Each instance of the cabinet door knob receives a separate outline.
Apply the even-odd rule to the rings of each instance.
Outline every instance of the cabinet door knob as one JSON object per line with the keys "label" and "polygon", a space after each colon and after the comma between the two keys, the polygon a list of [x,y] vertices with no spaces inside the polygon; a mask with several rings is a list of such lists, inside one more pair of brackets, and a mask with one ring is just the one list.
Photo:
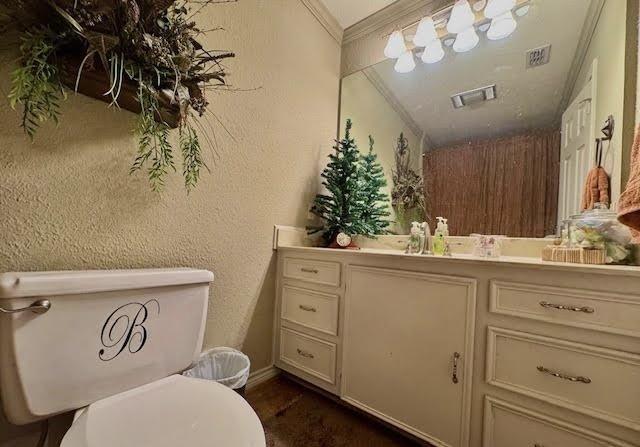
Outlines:
{"label": "cabinet door knob", "polygon": [[461,356],[459,352],[454,352],[453,357],[453,362],[452,381],[455,385],[459,382],[458,375],[458,362]]}

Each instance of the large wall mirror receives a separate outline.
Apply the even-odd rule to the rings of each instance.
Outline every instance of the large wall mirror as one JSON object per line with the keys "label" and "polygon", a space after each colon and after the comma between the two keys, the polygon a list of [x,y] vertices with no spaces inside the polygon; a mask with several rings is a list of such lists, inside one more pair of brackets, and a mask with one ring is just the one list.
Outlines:
{"label": "large wall mirror", "polygon": [[[355,139],[364,148],[370,135],[375,139],[375,150],[387,173],[390,195],[393,189],[398,147],[404,147],[409,166],[423,177],[424,215],[433,227],[436,216],[447,217],[451,235],[496,234],[518,237],[543,237],[555,233],[560,222],[582,210],[585,180],[592,167],[601,166],[609,176],[608,198],[614,207],[626,180],[628,160],[626,135],[633,129],[633,110],[625,101],[625,84],[628,90],[631,76],[635,85],[637,47],[627,41],[636,32],[635,23],[627,24],[627,0],[564,0],[498,1],[493,3],[513,4],[502,30],[485,16],[486,0],[463,2],[473,13],[473,28],[478,39],[447,30],[453,3],[430,13],[435,31],[423,31],[431,43],[425,47],[413,45],[418,23],[398,23],[396,29],[402,30],[408,53],[397,58],[393,55],[342,78],[341,121],[352,119]],[[405,233],[408,220],[421,220],[422,215],[399,210],[395,201],[395,232]],[[608,121],[613,125],[610,140],[602,130]],[[388,41],[389,32],[368,37]]]}

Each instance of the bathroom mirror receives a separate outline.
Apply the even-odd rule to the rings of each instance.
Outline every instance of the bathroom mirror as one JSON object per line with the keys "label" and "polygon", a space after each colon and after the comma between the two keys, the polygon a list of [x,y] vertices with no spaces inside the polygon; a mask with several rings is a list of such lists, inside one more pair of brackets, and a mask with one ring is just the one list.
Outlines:
{"label": "bathroom mirror", "polygon": [[[446,24],[451,20],[453,2],[437,11],[424,11],[433,17],[435,32],[422,37],[433,42],[425,47],[413,45],[418,23],[395,23],[402,31],[408,52],[398,59],[381,56],[380,62],[344,77],[341,84],[341,136],[346,118],[353,120],[353,134],[361,150],[367,150],[369,134],[376,140],[374,149],[386,172],[390,195],[393,188],[394,155],[401,133],[414,170],[423,176],[426,218],[433,229],[436,216],[447,217],[451,235],[496,234],[518,237],[543,237],[555,233],[562,220],[581,211],[583,190],[588,171],[599,163],[610,176],[609,195],[613,207],[624,183],[629,161],[623,136],[630,120],[625,120],[625,84],[635,74],[636,66],[624,62],[628,36],[626,18],[627,2],[623,0],[515,0],[507,26],[493,28],[485,14],[486,0],[467,2],[475,18],[472,25],[478,39],[451,32]],[[395,232],[406,233],[409,220],[422,220],[421,212],[410,213],[394,207]],[[595,140],[605,136],[601,130],[611,115],[614,135],[599,146]],[[367,38],[388,41],[390,32],[372,34]]]}

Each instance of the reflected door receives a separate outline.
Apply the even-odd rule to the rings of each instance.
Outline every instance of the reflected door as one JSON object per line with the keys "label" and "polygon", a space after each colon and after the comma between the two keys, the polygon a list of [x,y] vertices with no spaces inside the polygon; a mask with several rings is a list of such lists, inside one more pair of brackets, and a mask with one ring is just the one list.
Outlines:
{"label": "reflected door", "polygon": [[560,228],[562,221],[572,215],[580,212],[581,198],[588,171],[594,165],[594,146],[593,142],[595,131],[595,123],[594,119],[596,91],[596,83],[595,74],[596,64],[594,60],[592,75],[577,96],[564,113],[562,119],[562,131],[560,161],[560,173],[558,211],[558,223]]}

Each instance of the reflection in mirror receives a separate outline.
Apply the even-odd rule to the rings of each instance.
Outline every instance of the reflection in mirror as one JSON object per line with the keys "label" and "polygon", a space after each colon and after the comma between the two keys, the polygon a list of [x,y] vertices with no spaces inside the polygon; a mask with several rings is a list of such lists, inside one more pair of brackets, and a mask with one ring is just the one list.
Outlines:
{"label": "reflection in mirror", "polygon": [[[407,52],[404,60],[390,58],[344,78],[342,84],[341,121],[352,118],[356,141],[362,146],[373,135],[379,158],[386,170],[391,196],[396,169],[396,149],[404,146],[409,167],[424,177],[424,212],[416,206],[408,213],[394,200],[396,232],[406,233],[408,220],[422,220],[423,213],[433,229],[437,215],[448,218],[450,235],[468,235],[472,233],[497,234],[519,237],[542,237],[555,233],[561,221],[600,201],[615,201],[620,194],[623,165],[620,125],[623,117],[625,70],[626,1],[578,0],[519,0],[512,3],[517,28],[501,30],[507,36],[493,41],[491,23],[481,8],[474,8],[473,28],[479,38],[477,45],[462,53],[460,43],[454,50],[455,36],[445,22],[451,16],[451,8],[433,16],[437,37],[442,43],[443,57],[429,30],[419,32],[416,41],[427,48],[414,46],[417,23],[403,30]],[[592,194],[584,185],[590,170],[600,165],[611,181]],[[610,115],[614,124],[612,137],[608,140],[601,130]],[[420,27],[430,27],[422,21]]]}

